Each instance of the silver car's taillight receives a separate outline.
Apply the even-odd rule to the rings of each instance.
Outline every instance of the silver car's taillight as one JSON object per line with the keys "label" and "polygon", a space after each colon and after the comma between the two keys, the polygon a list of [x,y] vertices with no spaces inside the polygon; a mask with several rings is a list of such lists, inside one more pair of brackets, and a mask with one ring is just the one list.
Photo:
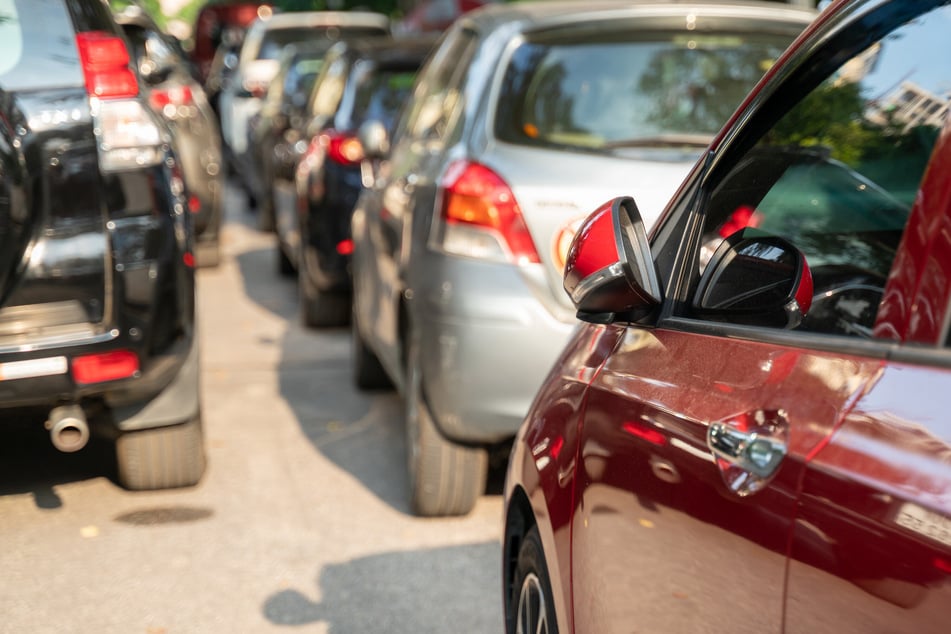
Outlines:
{"label": "silver car's taillight", "polygon": [[438,218],[442,225],[437,234],[437,246],[445,252],[475,258],[523,265],[540,263],[539,256],[518,204],[512,191],[502,178],[486,166],[468,161],[456,161],[447,168],[440,182],[441,213]]}

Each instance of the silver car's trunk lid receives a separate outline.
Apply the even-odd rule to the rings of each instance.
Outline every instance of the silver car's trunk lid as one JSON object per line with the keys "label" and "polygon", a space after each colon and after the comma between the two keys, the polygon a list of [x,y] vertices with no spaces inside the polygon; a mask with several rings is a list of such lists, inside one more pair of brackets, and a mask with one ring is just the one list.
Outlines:
{"label": "silver car's trunk lid", "polygon": [[544,280],[533,280],[538,292],[547,292],[547,297],[539,297],[560,319],[573,315],[571,304],[562,287],[563,257],[574,231],[581,220],[602,204],[618,196],[633,196],[649,230],[700,155],[700,151],[648,153],[640,150],[638,155],[605,155],[534,149],[505,144],[498,144],[480,159],[510,185],[534,241],[544,272]]}

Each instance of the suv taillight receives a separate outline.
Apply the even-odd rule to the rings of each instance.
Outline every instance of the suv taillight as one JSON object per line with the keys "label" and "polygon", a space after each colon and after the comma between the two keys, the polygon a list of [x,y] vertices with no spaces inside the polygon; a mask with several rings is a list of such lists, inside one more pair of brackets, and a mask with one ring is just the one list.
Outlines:
{"label": "suv taillight", "polygon": [[441,180],[442,199],[441,216],[443,226],[441,247],[445,252],[472,257],[521,264],[541,262],[534,243],[512,190],[495,172],[483,165],[467,161],[458,161],[451,164]]}
{"label": "suv taillight", "polygon": [[130,57],[124,41],[120,37],[99,31],[77,33],[76,39],[84,74],[87,92],[91,97],[111,98],[135,97],[138,93],[138,86],[136,78],[129,66]]}
{"label": "suv taillight", "polygon": [[158,164],[163,160],[162,133],[154,117],[138,98],[139,89],[136,78],[129,65],[130,57],[124,41],[120,37],[99,31],[77,33],[76,39],[93,116],[96,121],[100,158],[100,166],[103,171],[117,171]]}
{"label": "suv taillight", "polygon": [[134,352],[127,350],[117,350],[109,352],[82,356],[74,358],[71,365],[71,373],[75,382],[79,384],[89,384],[117,380],[136,376],[139,371],[139,358]]}

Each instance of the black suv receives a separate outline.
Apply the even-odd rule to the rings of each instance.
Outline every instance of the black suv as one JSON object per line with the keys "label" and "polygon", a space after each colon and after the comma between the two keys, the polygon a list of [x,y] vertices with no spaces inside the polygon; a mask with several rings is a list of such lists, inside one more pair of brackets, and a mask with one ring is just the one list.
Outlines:
{"label": "black suv", "polygon": [[73,452],[85,446],[92,428],[115,439],[119,483],[130,489],[152,489],[192,485],[200,481],[205,465],[201,422],[198,344],[195,323],[193,234],[180,167],[170,148],[168,131],[143,102],[126,41],[103,0],[18,0],[2,3],[0,33],[5,55],[0,56],[0,425],[27,418],[26,412],[42,412],[56,448]]}

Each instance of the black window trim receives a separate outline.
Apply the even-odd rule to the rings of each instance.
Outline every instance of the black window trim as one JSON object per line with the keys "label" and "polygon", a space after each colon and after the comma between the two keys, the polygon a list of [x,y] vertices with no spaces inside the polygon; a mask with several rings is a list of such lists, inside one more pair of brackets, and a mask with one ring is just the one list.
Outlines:
{"label": "black window trim", "polygon": [[898,363],[951,369],[951,356],[948,349],[937,345],[881,339],[865,339],[832,334],[811,333],[755,326],[748,326],[706,321],[685,317],[667,317],[660,320],[655,328],[659,330],[666,330],[774,345],[794,349],[801,349],[805,352],[823,352],[879,360],[889,363]]}

